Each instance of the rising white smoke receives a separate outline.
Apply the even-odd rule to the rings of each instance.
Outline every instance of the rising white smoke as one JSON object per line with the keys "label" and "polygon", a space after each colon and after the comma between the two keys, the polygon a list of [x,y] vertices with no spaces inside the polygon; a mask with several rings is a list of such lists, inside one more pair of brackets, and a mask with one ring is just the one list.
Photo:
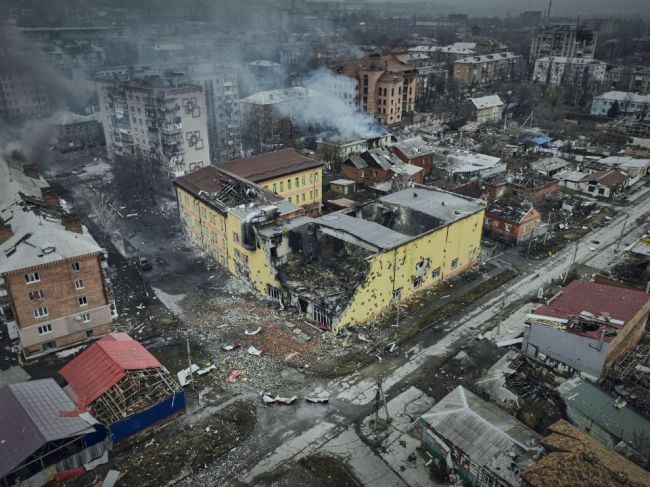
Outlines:
{"label": "rising white smoke", "polygon": [[355,138],[368,138],[382,134],[371,115],[358,111],[352,98],[343,99],[342,94],[347,92],[349,96],[353,96],[355,83],[352,78],[336,75],[323,68],[314,72],[301,83],[308,90],[320,95],[307,98],[288,104],[279,104],[278,108],[282,114],[290,118],[294,124],[298,125],[302,128],[316,128],[329,138],[350,139]]}

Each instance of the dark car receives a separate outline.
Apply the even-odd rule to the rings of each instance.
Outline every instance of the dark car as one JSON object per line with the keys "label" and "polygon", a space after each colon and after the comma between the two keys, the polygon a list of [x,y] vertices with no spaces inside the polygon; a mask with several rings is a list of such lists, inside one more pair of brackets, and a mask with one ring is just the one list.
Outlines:
{"label": "dark car", "polygon": [[145,270],[150,270],[152,269],[152,265],[148,258],[146,257],[139,257],[137,263],[140,268],[141,269],[147,271]]}

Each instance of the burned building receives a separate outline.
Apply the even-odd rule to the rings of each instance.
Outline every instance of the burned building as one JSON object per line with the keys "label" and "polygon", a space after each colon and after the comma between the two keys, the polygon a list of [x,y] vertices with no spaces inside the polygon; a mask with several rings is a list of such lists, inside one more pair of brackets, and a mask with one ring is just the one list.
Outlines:
{"label": "burned building", "polygon": [[639,342],[650,313],[650,295],[639,291],[610,286],[584,281],[573,281],[556,297],[547,304],[542,305],[529,315],[523,338],[522,351],[528,355],[553,365],[562,370],[568,371],[577,370],[596,379],[604,379],[612,365],[630,353]]}
{"label": "burned building", "polygon": [[405,163],[386,149],[379,148],[366,151],[358,155],[352,155],[341,164],[341,177],[359,182],[361,186],[377,188],[387,192],[391,191],[391,181],[400,182],[404,185],[412,181],[418,183],[423,183],[423,171],[421,167]]}
{"label": "burned building", "polygon": [[281,301],[285,306],[294,306],[309,319],[335,331],[354,324],[359,325],[380,314],[395,302],[455,276],[476,265],[478,260],[484,207],[480,202],[432,188],[416,186],[383,197],[360,206],[315,218],[299,217],[257,229],[258,241],[268,260],[272,281],[257,281],[257,287],[273,299]]}

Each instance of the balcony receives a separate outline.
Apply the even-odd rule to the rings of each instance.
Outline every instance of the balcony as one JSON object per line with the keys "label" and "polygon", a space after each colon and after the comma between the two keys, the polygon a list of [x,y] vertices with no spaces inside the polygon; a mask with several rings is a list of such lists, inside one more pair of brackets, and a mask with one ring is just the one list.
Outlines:
{"label": "balcony", "polygon": [[161,126],[161,132],[164,134],[169,135],[180,134],[182,131],[182,124],[180,123],[163,123]]}

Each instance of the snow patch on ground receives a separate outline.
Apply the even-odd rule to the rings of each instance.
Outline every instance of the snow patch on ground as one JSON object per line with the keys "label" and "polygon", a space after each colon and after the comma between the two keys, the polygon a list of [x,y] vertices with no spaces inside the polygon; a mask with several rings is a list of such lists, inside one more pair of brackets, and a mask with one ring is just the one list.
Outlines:
{"label": "snow patch on ground", "polygon": [[179,316],[183,316],[183,309],[180,303],[185,298],[185,294],[172,295],[166,293],[160,289],[153,287],[154,292],[158,298],[174,315]]}

